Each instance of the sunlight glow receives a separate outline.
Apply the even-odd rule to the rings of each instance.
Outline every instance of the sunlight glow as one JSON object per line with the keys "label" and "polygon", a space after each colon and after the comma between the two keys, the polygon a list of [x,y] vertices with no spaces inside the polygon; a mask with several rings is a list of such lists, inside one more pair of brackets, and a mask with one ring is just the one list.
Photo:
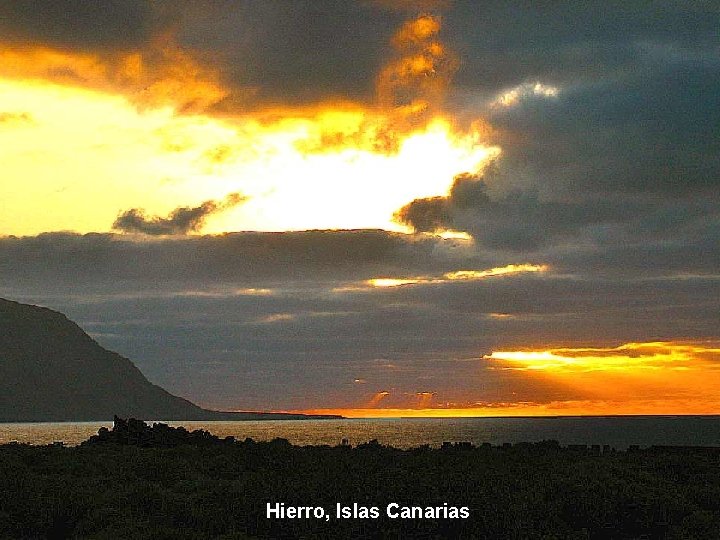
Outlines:
{"label": "sunlight glow", "polygon": [[[359,123],[333,135],[321,122],[329,116],[321,114],[317,119],[284,121],[277,131],[264,134],[264,142],[272,149],[253,162],[237,162],[226,166],[224,176],[246,180],[234,188],[250,196],[250,201],[237,210],[216,221],[216,228],[231,229],[230,222],[247,221],[257,230],[289,230],[343,228],[381,228],[405,232],[406,228],[393,221],[392,216],[397,209],[413,199],[447,194],[456,175],[464,171],[479,171],[500,150],[483,146],[474,135],[455,136],[447,122],[438,119],[425,130],[412,134],[401,142],[396,152],[372,149],[373,140],[357,139],[353,136],[344,137],[343,133],[358,133],[367,118],[347,117]],[[318,145],[307,145],[308,141],[317,141]],[[327,146],[323,146],[323,140],[328,140]]]}
{"label": "sunlight glow", "polygon": [[213,118],[201,115],[175,115],[172,109],[138,109],[121,96],[43,82],[0,79],[0,93],[5,121],[0,124],[0,158],[4,165],[4,180],[0,192],[4,205],[0,226],[4,234],[27,234],[62,229],[83,232],[107,230],[117,215],[128,208],[142,207],[150,214],[166,214],[178,206],[191,206],[209,199],[221,199],[233,191],[249,196],[249,202],[210,218],[204,232],[215,233],[236,230],[291,230],[341,228],[379,228],[406,231],[391,219],[397,209],[415,198],[446,195],[457,173],[479,171],[500,150],[483,145],[479,132],[455,133],[449,122],[439,118],[420,130],[403,135],[396,148],[374,148],[383,119],[369,111],[332,109],[306,112],[306,117],[292,117],[293,110],[273,121],[256,117]]}
{"label": "sunlight glow", "polygon": [[387,287],[395,287],[403,285],[420,283],[422,281],[419,279],[403,279],[383,278],[369,279],[367,283],[373,287],[378,287],[382,288]]}
{"label": "sunlight glow", "polygon": [[398,395],[392,400],[374,401],[372,405],[363,404],[357,407],[306,410],[301,412],[323,414],[339,414],[351,418],[515,416],[675,414],[720,414],[720,342],[703,342],[652,342],[628,343],[614,347],[597,347],[496,351],[483,357],[486,368],[504,370],[508,376],[536,384],[552,384],[572,390],[573,399],[540,401],[507,400],[503,401],[480,401],[472,399],[449,401],[440,393],[419,392],[405,397]]}
{"label": "sunlight glow", "polygon": [[501,150],[487,145],[487,128],[477,121],[462,129],[441,107],[457,63],[440,39],[441,18],[422,14],[403,23],[390,41],[391,53],[375,79],[377,99],[374,103],[325,102],[302,107],[238,108],[234,112],[207,114],[208,108],[228,95],[218,76],[175,43],[171,35],[157,36],[142,53],[93,54],[0,43],[0,160],[3,164],[0,223],[1,234],[33,234],[51,230],[106,231],[121,212],[138,207],[146,216],[166,216],[176,208],[222,199],[232,192],[248,198],[247,202],[211,215],[200,232],[211,233],[244,230],[277,231],[287,230],[380,228],[409,233],[409,229],[393,221],[394,212],[414,199],[447,195],[456,174],[478,174]]}
{"label": "sunlight glow", "polygon": [[[460,281],[469,281],[480,280],[492,277],[526,273],[548,272],[549,265],[523,264],[511,265],[483,270],[459,270],[446,273],[438,277],[421,276],[404,278],[392,278],[386,277],[369,279],[364,282],[365,287],[376,288],[398,287],[399,286],[425,284],[436,284]],[[361,290],[363,286],[355,286],[336,289],[336,291],[347,290]]]}
{"label": "sunlight glow", "polygon": [[613,348],[564,348],[541,351],[495,351],[483,358],[503,363],[500,369],[517,370],[546,370],[555,372],[562,371],[626,371],[639,369],[643,370],[668,369],[680,371],[699,368],[698,358],[713,357],[720,361],[720,349],[711,347],[667,342],[651,342],[647,343],[629,343]]}
{"label": "sunlight glow", "polygon": [[545,272],[549,269],[548,265],[520,264],[519,265],[511,264],[509,265],[480,271],[470,270],[463,270],[451,272],[444,274],[444,278],[454,281],[457,280],[471,280],[482,279],[487,277],[500,276],[509,274],[528,273]]}
{"label": "sunlight glow", "polygon": [[463,231],[447,230],[441,230],[433,234],[444,239],[451,239],[467,241],[473,241],[472,237],[467,233]]}
{"label": "sunlight glow", "polygon": [[587,416],[646,415],[717,415],[720,411],[720,401],[716,398],[708,400],[689,399],[681,400],[636,400],[632,401],[614,400],[584,400],[554,401],[546,403],[506,403],[497,405],[439,408],[325,408],[278,411],[304,414],[341,415],[347,418],[460,418],[483,417],[526,417]]}

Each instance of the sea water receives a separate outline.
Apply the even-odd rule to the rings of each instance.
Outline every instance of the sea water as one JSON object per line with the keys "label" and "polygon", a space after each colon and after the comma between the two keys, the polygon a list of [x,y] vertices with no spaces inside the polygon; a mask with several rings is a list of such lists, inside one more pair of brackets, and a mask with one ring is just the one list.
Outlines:
{"label": "sea water", "polygon": [[[570,417],[399,419],[297,420],[289,421],[167,421],[172,426],[184,426],[189,430],[204,429],[220,437],[233,436],[239,440],[250,438],[261,441],[284,438],[297,445],[337,445],[345,438],[353,446],[374,439],[383,444],[403,448],[410,448],[423,445],[440,446],[444,441],[455,442],[467,441],[478,445],[486,442],[494,444],[556,440],[561,444],[607,444],[617,449],[624,449],[631,445],[647,446],[664,445],[720,446],[720,416],[634,416],[630,417]],[[101,426],[112,427],[112,422],[81,422],[77,423],[0,423],[0,444],[15,442],[40,445],[63,441],[67,445],[77,445],[97,432]]]}

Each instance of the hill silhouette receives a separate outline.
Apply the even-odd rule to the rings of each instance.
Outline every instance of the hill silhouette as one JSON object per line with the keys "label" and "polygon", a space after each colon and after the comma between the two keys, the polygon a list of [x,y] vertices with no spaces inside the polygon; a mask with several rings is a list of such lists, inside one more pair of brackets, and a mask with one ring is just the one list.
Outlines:
{"label": "hill silhouette", "polygon": [[0,422],[70,421],[111,420],[115,415],[148,419],[185,420],[299,419],[307,416],[281,413],[227,412],[206,410],[151,383],[129,359],[101,347],[76,324],[60,313],[46,308],[0,299]]}

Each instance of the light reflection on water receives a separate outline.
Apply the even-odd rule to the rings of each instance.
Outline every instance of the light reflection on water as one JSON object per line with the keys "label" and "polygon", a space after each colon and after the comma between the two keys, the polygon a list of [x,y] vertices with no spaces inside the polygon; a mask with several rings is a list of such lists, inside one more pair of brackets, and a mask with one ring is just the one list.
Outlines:
{"label": "light reflection on water", "polygon": [[[641,446],[660,445],[683,445],[720,446],[720,416],[692,417],[570,417],[548,418],[454,418],[432,419],[358,419],[336,420],[260,421],[166,422],[174,426],[185,426],[188,430],[205,429],[220,437],[233,436],[240,440],[249,437],[258,441],[270,440],[279,437],[298,445],[337,445],[345,437],[353,446],[376,438],[380,443],[402,448],[409,448],[427,444],[440,447],[443,441],[499,444],[554,439],[563,444],[608,444],[620,450],[634,443]],[[93,435],[101,426],[112,427],[112,422],[83,422],[79,423],[0,423],[0,445],[13,441],[40,445],[61,441],[68,445],[76,445]]]}

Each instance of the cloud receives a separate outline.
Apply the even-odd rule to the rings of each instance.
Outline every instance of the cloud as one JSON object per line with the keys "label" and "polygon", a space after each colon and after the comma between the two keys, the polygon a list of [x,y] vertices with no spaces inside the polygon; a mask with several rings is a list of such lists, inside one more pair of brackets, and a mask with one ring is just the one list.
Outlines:
{"label": "cloud", "polygon": [[[83,0],[74,0],[60,10],[51,0],[23,1],[0,5],[0,49],[4,49],[2,71],[6,76],[41,77],[59,82],[120,91],[143,106],[177,105],[178,110],[195,112],[209,110],[222,114],[314,105],[323,102],[360,102],[367,106],[402,107],[395,122],[416,122],[438,104],[457,63],[438,39],[439,19],[429,14],[417,14],[447,7],[447,2],[407,2],[393,10],[371,2],[348,2],[332,0],[320,8],[316,2],[301,0],[287,4],[192,2],[113,1],[103,10]],[[398,30],[408,16],[414,17]]]}
{"label": "cloud", "polygon": [[409,225],[419,232],[431,232],[451,227],[452,217],[449,212],[447,197],[435,197],[416,199],[403,207],[396,213],[395,218],[400,222]]}
{"label": "cloud", "polygon": [[[389,39],[388,49],[392,51],[373,77],[375,82],[374,95],[365,99],[364,107],[358,104],[336,103],[337,109],[355,112],[359,119],[354,125],[339,129],[322,130],[317,140],[304,141],[298,146],[304,151],[339,149],[348,146],[369,149],[374,152],[391,153],[397,152],[406,136],[429,126],[433,121],[444,115],[443,106],[458,64],[457,56],[443,42],[440,34],[442,22],[441,16],[422,12],[404,21]],[[402,6],[395,6],[402,11]]]}
{"label": "cloud", "polygon": [[555,267],[585,272],[673,272],[691,258],[698,267],[716,258],[711,247],[720,233],[719,210],[707,202],[720,196],[720,143],[715,135],[720,124],[720,44],[712,30],[720,21],[720,12],[708,4],[690,6],[674,2],[663,2],[663,9],[646,18],[625,3],[593,9],[563,1],[546,10],[528,4],[514,10],[512,18],[503,2],[484,3],[485,17],[471,18],[474,7],[461,2],[444,15],[444,24],[453,31],[449,44],[460,51],[463,62],[455,78],[457,84],[451,106],[456,114],[473,120],[480,113],[491,127],[491,143],[502,147],[502,154],[483,176],[458,180],[447,198],[415,200],[399,210],[396,218],[421,230],[452,228],[469,232],[486,249],[539,253]]}
{"label": "cloud", "polygon": [[[389,391],[383,405],[416,406],[416,391],[434,391],[434,403],[508,402],[582,398],[584,394],[526,372],[494,370],[480,358],[495,351],[595,347],[613,349],[619,343],[716,338],[720,290],[717,254],[707,246],[704,255],[660,249],[656,254],[631,246],[621,253],[597,252],[543,253],[552,259],[544,272],[508,272],[501,277],[487,277],[530,259],[473,248],[473,244],[423,235],[406,235],[381,231],[310,231],[302,232],[172,236],[55,233],[23,238],[0,237],[0,296],[58,308],[93,333],[102,344],[130,357],[155,382],[201,403],[220,407],[285,408],[360,406],[375,392]],[[353,290],[352,286],[379,277],[430,276],[423,284]],[[630,254],[638,261],[624,273],[598,275],[629,260]]]}
{"label": "cloud", "polygon": [[586,194],[611,196],[623,193],[634,195],[650,193],[675,197],[702,196],[718,192],[717,174],[720,169],[720,144],[714,136],[715,126],[720,125],[720,99],[714,90],[720,86],[720,53],[709,51],[706,56],[671,57],[662,62],[638,62],[638,72],[625,73],[614,78],[583,81],[565,89],[553,99],[525,100],[514,107],[493,109],[489,117],[504,152],[503,165],[508,175],[523,176],[526,185],[529,181],[546,197],[577,197]]}
{"label": "cloud", "polygon": [[112,0],[101,8],[85,0],[64,1],[61,8],[51,0],[21,0],[0,4],[0,34],[4,43],[17,49],[32,44],[60,52],[98,56],[105,65],[138,53],[147,64],[147,78],[157,69],[157,42],[163,39],[194,62],[194,69],[203,68],[205,79],[228,93],[212,107],[223,112],[283,106],[299,106],[340,99],[371,104],[376,98],[376,77],[383,67],[397,59],[397,50],[387,47],[393,36],[408,17],[442,12],[443,46],[458,52],[456,88],[449,90],[457,104],[468,99],[476,117],[479,102],[528,82],[559,86],[644,71],[661,56],[706,55],[716,44],[719,13],[710,3],[685,3],[668,0],[650,14],[628,3],[614,2],[593,7],[568,1],[556,2],[552,6],[514,5],[494,0],[486,2],[410,1],[392,2],[327,0],[321,7],[313,0],[286,2],[164,2]]}
{"label": "cloud", "polygon": [[647,342],[643,343],[627,343],[616,347],[594,348],[567,348],[539,351],[534,350],[522,351],[494,351],[484,359],[498,361],[501,369],[528,370],[549,370],[553,372],[581,372],[614,371],[627,372],[635,369],[640,370],[666,368],[680,371],[705,368],[718,369],[720,365],[720,350],[717,343],[705,342],[698,343]]}
{"label": "cloud", "polygon": [[449,88],[457,63],[453,55],[439,39],[441,20],[438,16],[424,14],[405,22],[393,36],[392,41],[396,56],[386,64],[380,72],[377,81],[378,104],[382,107],[393,111],[397,117],[396,122],[401,122],[411,126],[418,123],[423,123],[437,113]]}
{"label": "cloud", "polygon": [[178,286],[195,290],[193,283],[202,283],[209,288],[271,288],[278,283],[363,281],[384,274],[396,275],[405,273],[440,274],[459,268],[487,268],[508,264],[474,252],[466,243],[429,236],[411,236],[379,230],[228,233],[219,235],[190,235],[174,237],[148,237],[106,233],[100,234],[48,233],[27,237],[0,237],[0,282],[5,283],[15,282],[26,290],[52,290],[57,283],[58,290],[81,290],[110,293],[124,291],[129,282],[140,290],[166,290]]}
{"label": "cloud", "polygon": [[457,281],[474,281],[493,277],[504,276],[527,272],[544,272],[548,270],[548,266],[531,264],[512,264],[507,266],[480,270],[471,270],[461,269],[447,272],[440,276],[393,277],[378,277],[367,280],[362,283],[343,287],[334,288],[333,291],[338,292],[369,291],[375,288],[398,287],[420,285],[433,285]]}
{"label": "cloud", "polygon": [[541,200],[534,192],[512,192],[491,198],[488,185],[496,173],[492,169],[479,176],[463,175],[456,177],[448,197],[417,199],[398,210],[395,217],[399,222],[412,226],[416,231],[429,232],[446,229],[466,231],[484,246],[496,249],[531,250],[542,248],[563,239],[579,237],[583,227],[593,224],[611,223],[616,220],[625,220],[627,207],[583,202],[575,203]]}
{"label": "cloud", "polygon": [[149,217],[140,209],[134,208],[121,213],[113,223],[112,228],[126,233],[138,233],[150,235],[180,235],[199,231],[209,216],[226,210],[243,203],[248,199],[239,193],[231,193],[222,201],[208,200],[195,207],[179,207],[174,210],[165,218],[157,216]]}
{"label": "cloud", "polygon": [[182,112],[200,112],[224,98],[227,93],[213,67],[198,60],[191,51],[180,44],[176,37],[182,18],[177,6],[159,2],[114,0],[100,7],[84,0],[72,0],[60,6],[53,2],[22,0],[18,2],[3,2],[0,7],[0,76],[25,79],[33,78],[123,94],[142,108],[171,106]]}
{"label": "cloud", "polygon": [[652,61],[641,62],[636,71],[629,71],[604,79],[585,79],[568,86],[551,98],[530,92],[510,106],[489,106],[486,117],[493,128],[491,141],[502,148],[502,154],[482,176],[458,177],[448,197],[415,200],[399,210],[396,218],[420,231],[451,228],[470,232],[481,244],[494,249],[532,250],[572,245],[580,249],[620,250],[631,244],[647,249],[656,243],[704,246],[718,235],[718,209],[707,202],[720,194],[720,146],[713,127],[720,125],[718,93],[712,89],[720,87],[720,56],[715,49],[702,54],[668,48],[633,45],[640,58],[654,55]]}
{"label": "cloud", "polygon": [[190,2],[183,5],[183,20],[179,35],[180,42],[195,51],[198,56],[209,59],[223,75],[223,81],[234,91],[215,108],[224,111],[286,107],[299,107],[325,102],[349,101],[370,104],[376,99],[375,76],[390,57],[387,46],[393,34],[409,13],[389,11],[367,2],[348,2],[341,0],[331,0],[321,5],[311,0],[301,0],[289,3],[234,3],[229,10],[227,4],[201,4]]}
{"label": "cloud", "polygon": [[4,47],[0,43],[0,76],[21,79],[43,79],[59,84],[93,89],[122,94],[139,107],[172,107],[181,113],[202,112],[225,97],[227,92],[217,80],[215,73],[211,69],[196,62],[192,56],[177,46],[172,35],[158,35],[142,51],[120,52],[108,55],[96,52],[79,52],[54,49],[31,43],[22,47]]}
{"label": "cloud", "polygon": [[372,4],[387,10],[414,13],[445,9],[449,8],[452,4],[452,0],[365,0]]}
{"label": "cloud", "polygon": [[511,107],[517,105],[523,100],[537,98],[537,97],[552,98],[557,96],[559,91],[558,87],[548,86],[536,81],[536,83],[524,83],[502,93],[491,102],[491,107]]}
{"label": "cloud", "polygon": [[158,32],[167,28],[178,19],[166,8],[162,7],[156,2],[144,1],[109,0],[101,5],[85,0],[68,0],[60,4],[50,1],[19,0],[0,4],[0,30],[4,41],[17,45],[23,45],[29,42],[40,42],[60,48],[74,50],[127,50],[141,47]]}
{"label": "cloud", "polygon": [[[224,112],[245,111],[249,107],[311,103],[337,96],[357,97],[372,95],[373,76],[381,60],[383,47],[401,16],[357,2],[334,2],[321,8],[314,2],[299,1],[288,4],[193,2],[164,2],[112,0],[101,8],[84,0],[65,1],[61,7],[49,0],[22,0],[0,3],[0,41],[2,72],[5,76],[34,77],[122,92],[141,105],[160,106],[172,105],[181,110],[197,112],[217,103]],[[323,84],[328,91],[318,91]]]}
{"label": "cloud", "polygon": [[453,47],[464,53],[462,65],[457,75],[457,82],[462,87],[489,96],[524,82],[538,81],[561,86],[594,80],[608,80],[628,74],[646,72],[650,69],[649,59],[638,54],[637,46],[654,44],[681,51],[710,52],[717,44],[716,30],[720,15],[716,6],[706,2],[689,4],[672,0],[666,0],[658,4],[661,8],[650,12],[640,9],[633,3],[613,1],[596,6],[565,0],[543,5],[533,3],[509,4],[500,0],[491,0],[480,4],[469,2],[457,2],[445,14],[445,26],[452,29]]}

